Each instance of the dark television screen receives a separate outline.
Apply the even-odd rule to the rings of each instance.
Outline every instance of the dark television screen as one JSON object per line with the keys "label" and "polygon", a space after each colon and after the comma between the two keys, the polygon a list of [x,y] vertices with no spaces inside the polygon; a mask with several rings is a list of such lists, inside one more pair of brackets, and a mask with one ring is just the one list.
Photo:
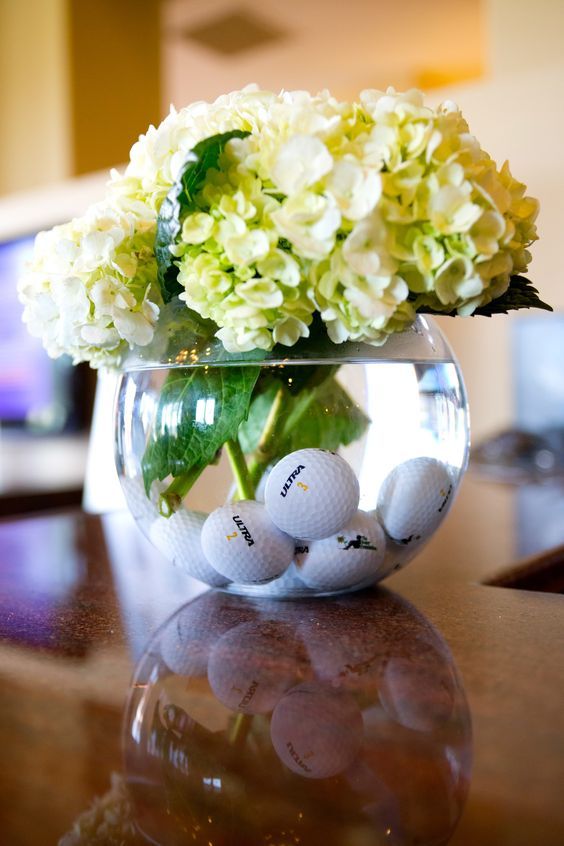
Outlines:
{"label": "dark television screen", "polygon": [[30,336],[22,320],[23,308],[17,297],[17,281],[33,249],[34,236],[28,236],[0,243],[0,423],[5,426],[20,426],[41,431],[60,431],[68,427],[70,422],[75,416],[73,407],[74,397],[72,368],[69,359],[50,360],[39,340]]}

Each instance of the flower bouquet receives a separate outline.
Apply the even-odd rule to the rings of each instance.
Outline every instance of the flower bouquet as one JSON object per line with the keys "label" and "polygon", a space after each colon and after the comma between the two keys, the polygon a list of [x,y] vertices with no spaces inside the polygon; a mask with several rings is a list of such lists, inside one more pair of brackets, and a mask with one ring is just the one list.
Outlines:
{"label": "flower bouquet", "polygon": [[252,87],[172,113],[134,145],[124,174],[112,171],[105,200],[78,219],[38,235],[33,259],[19,287],[28,329],[41,338],[49,354],[124,371],[118,402],[118,468],[131,509],[157,546],[194,576],[227,589],[274,593],[329,592],[363,587],[402,565],[432,534],[447,511],[467,458],[468,435],[464,389],[449,347],[426,314],[491,315],[525,307],[548,308],[526,277],[538,206],[504,164],[500,170],[480,146],[453,102],[432,110],[419,92],[363,91],[358,102],[339,102],[328,93],[267,92]]}

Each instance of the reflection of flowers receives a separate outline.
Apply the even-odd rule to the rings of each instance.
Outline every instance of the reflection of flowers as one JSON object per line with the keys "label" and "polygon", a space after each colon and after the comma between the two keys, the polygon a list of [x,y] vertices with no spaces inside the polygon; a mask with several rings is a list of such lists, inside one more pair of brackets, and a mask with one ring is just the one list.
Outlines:
{"label": "reflection of flowers", "polygon": [[133,821],[133,811],[130,797],[122,776],[113,772],[111,789],[103,797],[94,800],[90,809],[84,812],[75,822],[71,831],[60,839],[59,846],[107,846],[111,844],[126,846],[139,842]]}
{"label": "reflection of flowers", "polygon": [[[284,92],[278,95],[251,86],[207,104],[200,102],[169,115],[157,129],[153,127],[132,147],[130,163],[123,175],[113,172],[103,210],[40,237],[30,273],[20,288],[31,330],[42,337],[52,356],[68,350],[76,360],[90,360],[94,365],[111,362],[126,344],[146,345],[151,339],[159,305],[153,245],[159,211],[171,187],[186,171],[188,154],[197,145],[234,130],[245,137],[231,137],[214,165],[207,168],[182,214],[179,236],[171,247],[182,298],[188,307],[217,324],[219,337],[228,351],[268,350],[278,343],[289,346],[308,336],[314,313],[319,313],[333,342],[355,339],[377,344],[414,321],[417,309],[470,314],[506,292],[512,274],[524,273],[531,258],[527,247],[537,238],[534,222],[539,205],[512,176],[506,163],[500,171],[471,134],[458,108],[450,101],[430,109],[419,92],[363,91],[358,102],[339,102],[328,93]],[[99,215],[115,218],[110,226],[100,225]],[[94,251],[94,262],[78,267]]]}

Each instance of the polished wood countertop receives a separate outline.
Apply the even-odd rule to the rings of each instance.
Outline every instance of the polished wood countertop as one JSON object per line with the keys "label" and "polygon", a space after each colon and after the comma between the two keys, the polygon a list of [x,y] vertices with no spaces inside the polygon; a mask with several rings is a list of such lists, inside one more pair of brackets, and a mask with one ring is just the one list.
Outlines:
{"label": "polished wood countertop", "polygon": [[[129,842],[241,844],[408,843],[466,846],[560,846],[564,841],[564,596],[485,584],[514,565],[564,541],[564,488],[557,483],[519,489],[487,482],[468,474],[446,523],[414,562],[386,581],[384,588],[337,600],[267,603],[211,593],[164,562],[123,512],[95,518],[78,510],[0,521],[0,842],[12,846]],[[311,768],[297,751],[284,763],[284,749],[263,748],[265,719],[259,712],[233,726],[222,690],[222,670],[210,689],[199,667],[175,667],[167,634],[181,631],[183,618],[199,630],[225,619],[220,646],[213,651],[214,666],[237,667],[257,655],[272,687],[285,674],[307,694],[301,714],[325,692],[326,716],[312,722],[310,741],[327,723],[343,761],[302,778],[294,767]],[[207,831],[194,815],[205,806],[194,792],[193,748],[208,768],[198,783],[229,797],[232,828],[223,818]],[[158,805],[160,769],[154,765],[157,746],[168,754],[167,784],[192,796],[191,812]],[[352,692],[361,703],[367,748],[353,766],[347,756],[358,740],[358,714],[342,700]],[[186,707],[174,706],[174,672],[188,679],[178,695]],[[189,731],[195,746],[187,748],[178,741]],[[116,820],[128,823],[116,840]],[[285,812],[293,825],[282,827]]]}

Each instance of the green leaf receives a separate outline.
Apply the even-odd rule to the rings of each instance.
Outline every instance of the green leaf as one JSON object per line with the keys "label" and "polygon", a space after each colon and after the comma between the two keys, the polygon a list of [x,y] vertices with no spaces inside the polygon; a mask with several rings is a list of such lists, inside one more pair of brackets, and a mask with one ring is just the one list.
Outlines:
{"label": "green leaf", "polygon": [[335,451],[341,446],[346,446],[361,437],[370,420],[339,383],[332,377],[312,392],[303,392],[295,400],[285,426],[285,438],[283,442],[283,454],[302,448],[313,447]]}
{"label": "green leaf", "polygon": [[[294,450],[309,447],[335,450],[352,442],[362,436],[369,421],[367,417],[339,383],[331,376],[316,386],[293,395],[285,388],[281,425],[278,429],[279,434],[274,441],[268,460],[272,461]],[[272,377],[253,398],[247,419],[240,426],[239,439],[244,452],[250,454],[256,451],[267,421],[270,410],[280,388],[280,382]],[[326,367],[309,368],[302,366],[302,370],[325,371]]]}
{"label": "green leaf", "polygon": [[273,402],[279,389],[279,384],[273,379],[268,379],[268,381],[258,385],[254,396],[252,400],[247,418],[241,424],[239,428],[239,441],[245,454],[250,454],[257,449],[262,434]]}
{"label": "green leaf", "polygon": [[249,131],[233,130],[220,134],[216,134],[198,143],[188,154],[179,177],[163,201],[158,214],[155,247],[157,263],[158,279],[164,301],[168,302],[183,289],[177,281],[178,269],[174,263],[175,258],[169,250],[176,242],[180,233],[184,217],[197,209],[195,197],[203,186],[209,168],[218,168],[220,156],[227,142],[234,138],[243,138],[249,135]]}
{"label": "green leaf", "polygon": [[[521,276],[515,275],[510,278],[510,285],[506,292],[486,305],[479,307],[473,312],[472,316],[485,316],[490,317],[496,314],[506,314],[510,311],[528,308],[537,308],[553,312],[553,307],[539,299],[538,291],[529,280]],[[448,316],[457,316],[457,311],[445,312],[435,310],[429,307],[424,306],[416,310],[420,313],[424,313]]]}
{"label": "green leaf", "polygon": [[543,302],[538,295],[538,291],[529,280],[524,277],[515,275],[511,277],[509,289],[504,294],[488,304],[477,309],[473,314],[485,316],[491,316],[498,313],[508,313],[509,311],[527,308],[537,308],[549,311],[553,311],[552,307],[548,304]]}
{"label": "green leaf", "polygon": [[240,425],[247,417],[252,393],[260,371],[258,366],[200,367],[182,368],[171,371],[162,389],[159,399],[152,434],[142,459],[142,468],[145,487],[148,492],[153,481],[163,479],[170,475],[176,477],[189,475],[196,478],[204,467],[214,461],[217,452],[226,441],[235,438]]}

